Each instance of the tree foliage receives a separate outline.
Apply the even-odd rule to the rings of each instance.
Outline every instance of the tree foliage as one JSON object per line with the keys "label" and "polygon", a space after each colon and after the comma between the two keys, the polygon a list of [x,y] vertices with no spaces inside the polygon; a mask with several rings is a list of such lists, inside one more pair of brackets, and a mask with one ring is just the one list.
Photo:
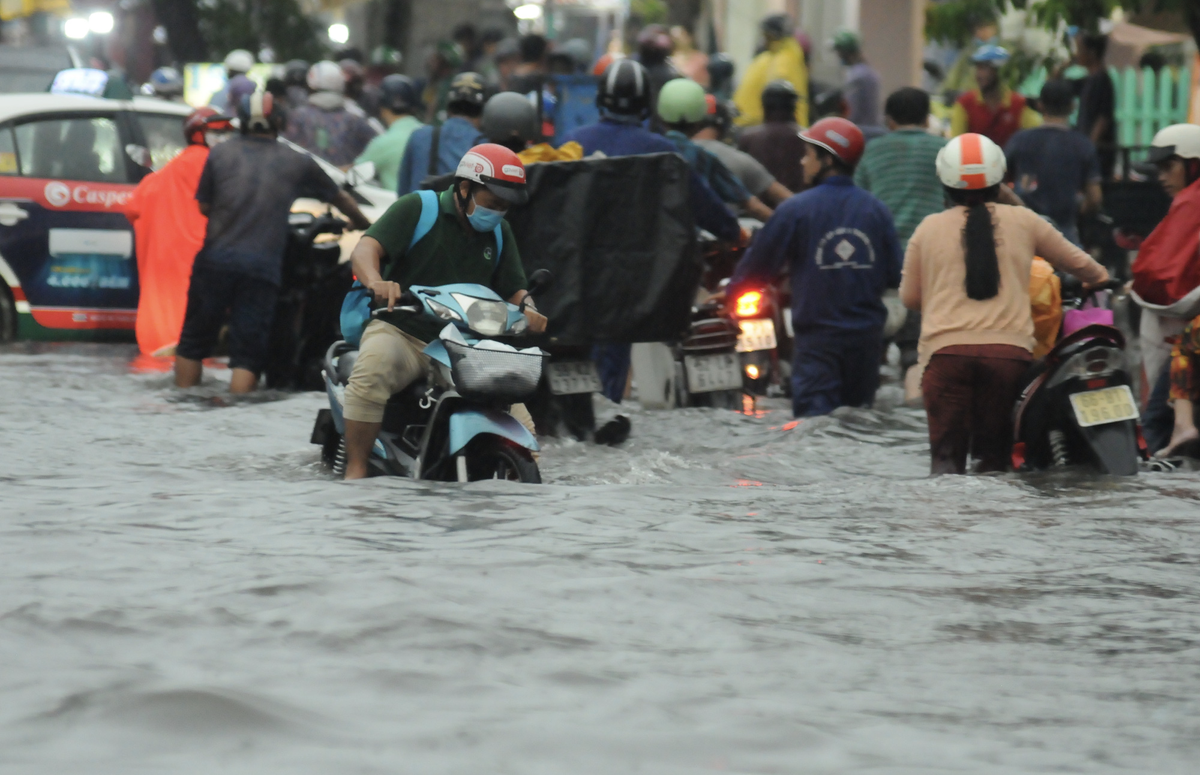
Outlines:
{"label": "tree foliage", "polygon": [[980,23],[997,19],[1009,7],[1028,11],[1030,20],[1049,29],[1056,29],[1061,21],[1089,31],[1097,30],[1102,19],[1109,18],[1113,10],[1120,8],[1131,13],[1169,11],[1183,11],[1189,18],[1194,35],[1200,34],[1200,28],[1193,19],[1200,19],[1197,0],[947,0],[931,5],[927,11],[926,32],[930,39],[961,45],[970,40],[974,30]]}
{"label": "tree foliage", "polygon": [[156,15],[168,30],[168,38],[177,58],[184,62],[206,58],[212,61],[220,61],[231,49],[242,48],[256,53],[268,45],[275,52],[277,61],[300,58],[312,61],[324,56],[326,48],[322,45],[319,24],[304,15],[297,0],[155,0]]}

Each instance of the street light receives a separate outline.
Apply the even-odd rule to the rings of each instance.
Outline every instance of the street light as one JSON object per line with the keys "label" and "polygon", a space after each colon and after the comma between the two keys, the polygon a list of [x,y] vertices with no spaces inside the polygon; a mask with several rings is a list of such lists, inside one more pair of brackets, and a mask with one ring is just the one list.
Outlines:
{"label": "street light", "polygon": [[104,11],[97,11],[90,14],[87,21],[91,31],[100,34],[108,34],[114,29],[114,17],[110,12]]}
{"label": "street light", "polygon": [[86,38],[89,33],[90,26],[87,18],[79,17],[74,17],[66,20],[63,27],[64,33],[67,38],[75,40]]}
{"label": "street light", "polygon": [[344,44],[349,40],[349,30],[347,25],[340,23],[334,23],[329,26],[328,31],[328,38],[335,43]]}
{"label": "street light", "polygon": [[543,10],[541,6],[531,3],[516,7],[513,11],[514,16],[519,19],[524,20],[535,20],[542,16]]}

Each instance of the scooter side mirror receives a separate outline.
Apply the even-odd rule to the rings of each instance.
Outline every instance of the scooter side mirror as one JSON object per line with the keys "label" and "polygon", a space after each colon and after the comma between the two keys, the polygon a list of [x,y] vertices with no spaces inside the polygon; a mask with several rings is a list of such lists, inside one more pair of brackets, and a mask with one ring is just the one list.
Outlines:
{"label": "scooter side mirror", "polygon": [[528,278],[529,283],[527,290],[529,295],[533,296],[546,290],[553,285],[553,274],[547,269],[543,268],[535,271]]}

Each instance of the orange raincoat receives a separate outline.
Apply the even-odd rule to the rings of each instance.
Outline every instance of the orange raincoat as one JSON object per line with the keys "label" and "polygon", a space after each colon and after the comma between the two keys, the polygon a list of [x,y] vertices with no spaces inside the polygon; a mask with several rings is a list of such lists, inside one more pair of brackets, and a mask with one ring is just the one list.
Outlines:
{"label": "orange raincoat", "polygon": [[209,150],[204,144],[189,146],[160,170],[145,177],[136,188],[126,206],[125,214],[134,226],[140,291],[136,328],[136,336],[141,352],[146,355],[172,355],[171,349],[178,343],[186,308],[192,264],[204,241],[207,219],[201,214],[195,197],[199,181]]}

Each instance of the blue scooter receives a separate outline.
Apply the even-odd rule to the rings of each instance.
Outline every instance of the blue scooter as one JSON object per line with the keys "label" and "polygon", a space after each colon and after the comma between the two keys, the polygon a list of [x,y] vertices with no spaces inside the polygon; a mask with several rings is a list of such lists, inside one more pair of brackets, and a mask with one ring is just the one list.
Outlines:
{"label": "blue scooter", "polygon": [[[541,378],[545,353],[536,348],[518,349],[501,341],[525,334],[527,323],[522,306],[509,304],[484,285],[455,284],[436,287],[412,286],[399,298],[397,310],[448,323],[440,335],[423,350],[432,360],[428,375],[390,398],[369,462],[371,475],[399,476],[417,479],[465,482],[492,478],[540,484],[540,473],[533,454],[540,448],[533,434],[510,413],[511,405],[533,395]],[[346,341],[337,341],[326,352],[323,374],[330,407],[319,411],[310,441],[322,447],[322,461],[338,476],[344,474],[346,459],[344,436],[343,395],[359,351]],[[549,271],[541,270],[530,277],[530,295],[549,286]]]}

